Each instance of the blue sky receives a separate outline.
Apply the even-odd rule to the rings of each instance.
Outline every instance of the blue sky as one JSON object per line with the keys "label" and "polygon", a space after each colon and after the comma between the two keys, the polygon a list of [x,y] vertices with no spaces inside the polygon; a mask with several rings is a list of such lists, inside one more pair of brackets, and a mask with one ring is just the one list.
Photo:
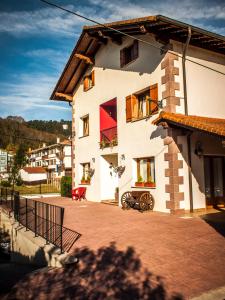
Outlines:
{"label": "blue sky", "polygon": [[[0,0],[0,7],[0,117],[5,117],[9,115],[20,115],[27,120],[36,119],[50,120],[71,119],[71,110],[68,104],[49,100],[50,95],[79,36],[82,30],[82,26],[87,22],[72,15],[48,6],[38,0]],[[115,0],[111,1],[105,0],[49,0],[55,3],[61,5],[100,22],[106,22],[158,14],[162,14],[175,19],[195,25],[220,34],[225,35],[225,1],[217,0],[212,1],[194,0],[183,1],[179,0],[168,1],[152,0]]]}

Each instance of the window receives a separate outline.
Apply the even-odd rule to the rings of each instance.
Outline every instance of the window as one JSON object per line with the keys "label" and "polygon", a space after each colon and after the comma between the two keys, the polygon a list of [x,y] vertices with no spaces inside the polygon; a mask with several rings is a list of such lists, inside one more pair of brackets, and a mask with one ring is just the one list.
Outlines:
{"label": "window", "polygon": [[90,163],[82,163],[81,165],[82,169],[82,173],[81,182],[83,184],[89,184],[90,182],[90,178],[91,180],[89,172],[90,168]]}
{"label": "window", "polygon": [[137,178],[136,183],[135,185],[138,186],[155,187],[155,165],[154,158],[152,157],[147,157],[145,158],[137,158],[136,161],[137,170],[136,171]]}
{"label": "window", "polygon": [[82,117],[81,118],[81,128],[80,137],[84,137],[89,135],[89,115],[87,115]]}
{"label": "window", "polygon": [[145,118],[153,114],[159,113],[158,112],[158,86],[159,85],[155,84],[151,86],[135,93],[126,97],[126,121],[129,122]]}
{"label": "window", "polygon": [[95,84],[95,80],[94,71],[92,71],[91,74],[85,76],[84,79],[83,88],[84,86],[84,91],[87,91],[92,88]]}
{"label": "window", "polygon": [[120,52],[120,66],[122,67],[133,61],[138,58],[138,42],[139,41],[135,40],[132,45],[128,46],[129,47],[123,48]]}

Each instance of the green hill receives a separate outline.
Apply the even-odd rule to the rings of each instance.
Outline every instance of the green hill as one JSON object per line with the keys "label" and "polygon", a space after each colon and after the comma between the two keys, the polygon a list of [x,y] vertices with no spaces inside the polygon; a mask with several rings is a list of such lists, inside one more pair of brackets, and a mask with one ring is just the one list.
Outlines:
{"label": "green hill", "polygon": [[[40,147],[43,143],[50,144],[56,143],[57,136],[62,140],[71,136],[71,121],[67,121],[61,120],[60,122],[56,121],[48,121],[36,120],[25,122],[27,121],[22,122],[20,117],[14,117],[10,116],[10,117],[4,119],[0,117],[0,148],[12,150],[17,148],[21,144],[25,146],[25,148],[36,148]],[[63,124],[68,124],[68,130],[63,130]]]}

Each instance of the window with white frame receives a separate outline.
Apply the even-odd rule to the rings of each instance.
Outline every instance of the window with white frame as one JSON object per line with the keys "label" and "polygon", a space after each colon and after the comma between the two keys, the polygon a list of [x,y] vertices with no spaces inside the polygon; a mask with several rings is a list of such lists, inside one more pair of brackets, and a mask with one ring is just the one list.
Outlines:
{"label": "window with white frame", "polygon": [[143,183],[144,186],[155,186],[155,162],[154,157],[145,157],[143,158],[137,158],[135,159],[136,163],[136,182],[141,183]]}
{"label": "window with white frame", "polygon": [[89,135],[89,115],[86,115],[80,118],[80,137],[84,137]]}

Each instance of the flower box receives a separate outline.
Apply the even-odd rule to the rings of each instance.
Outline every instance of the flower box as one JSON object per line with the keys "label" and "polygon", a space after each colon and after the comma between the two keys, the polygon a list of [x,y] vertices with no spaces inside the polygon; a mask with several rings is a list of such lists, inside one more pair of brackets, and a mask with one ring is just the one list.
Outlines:
{"label": "flower box", "polygon": [[144,182],[135,182],[135,186],[140,187],[144,187]]}
{"label": "flower box", "polygon": [[154,182],[145,182],[144,185],[146,187],[155,187],[156,186]]}

